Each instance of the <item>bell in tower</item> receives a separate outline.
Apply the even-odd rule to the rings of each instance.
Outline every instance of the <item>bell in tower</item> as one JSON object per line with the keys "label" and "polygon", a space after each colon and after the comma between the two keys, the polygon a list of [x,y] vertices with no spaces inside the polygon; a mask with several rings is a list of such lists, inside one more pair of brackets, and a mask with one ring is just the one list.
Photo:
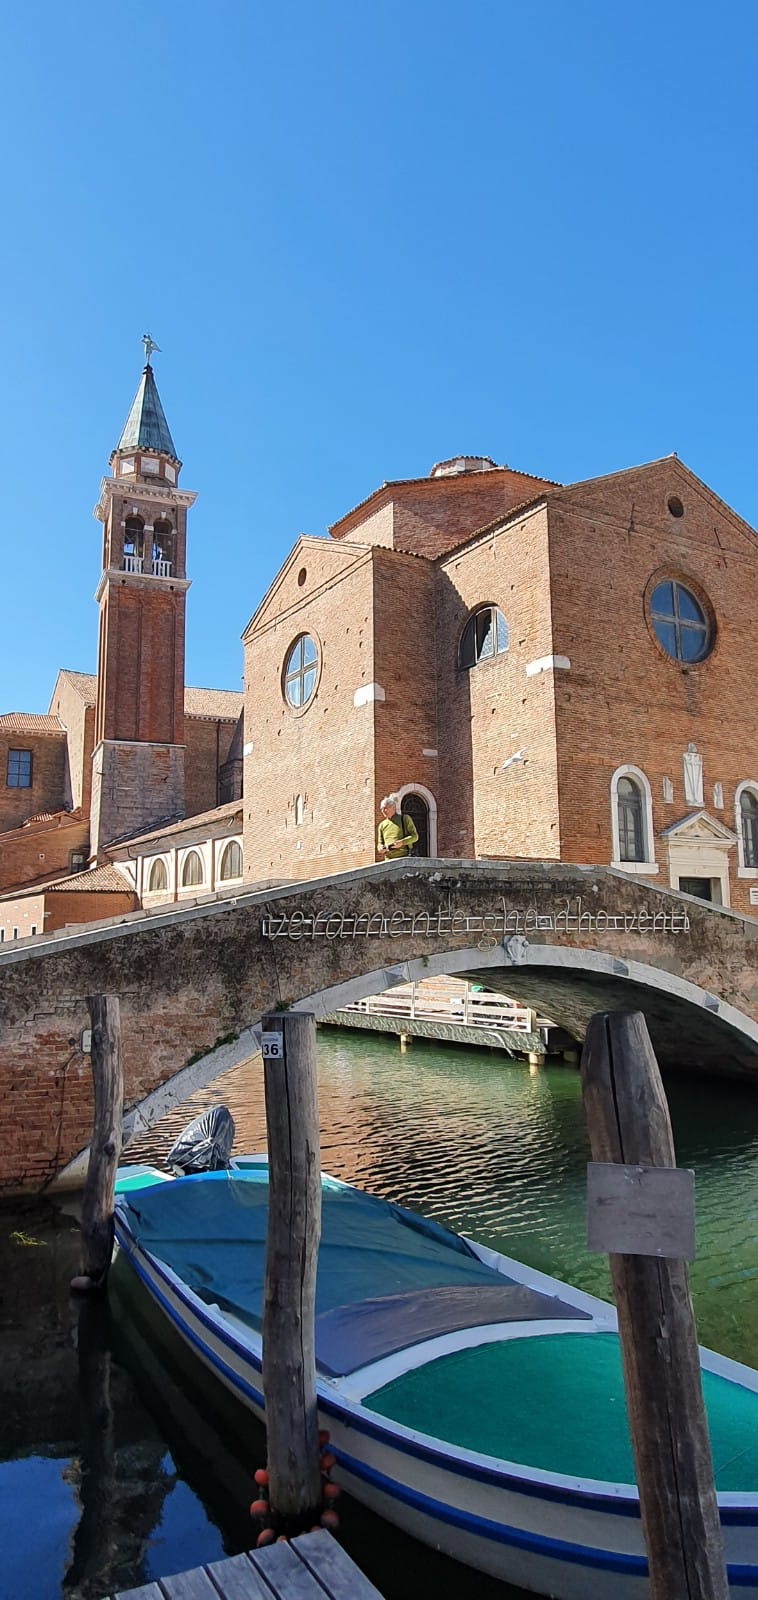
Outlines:
{"label": "bell in tower", "polygon": [[98,859],[106,845],[184,816],[184,657],[186,577],[186,517],[196,495],[178,488],[181,468],[156,385],[150,357],[158,348],[149,335],[144,335],[145,367],[119,441],[110,458],[111,476],[103,479],[95,516],[103,523],[103,563],[96,596],[100,608],[95,739],[93,762],[91,850]]}

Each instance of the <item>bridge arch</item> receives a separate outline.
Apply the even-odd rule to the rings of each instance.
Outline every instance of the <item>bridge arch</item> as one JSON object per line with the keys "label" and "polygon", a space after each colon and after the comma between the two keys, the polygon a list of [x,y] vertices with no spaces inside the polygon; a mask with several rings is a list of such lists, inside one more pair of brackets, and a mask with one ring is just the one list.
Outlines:
{"label": "bridge arch", "polygon": [[0,1100],[17,1111],[7,1149],[0,1151],[0,1186],[36,1187],[85,1146],[91,1124],[91,1071],[76,1042],[87,1024],[86,995],[115,992],[121,1000],[127,1134],[151,1123],[200,1087],[257,1052],[261,1015],[282,1005],[313,1009],[318,1015],[395,983],[439,972],[471,976],[540,1010],[579,1039],[593,1010],[642,1009],[660,1062],[758,1077],[758,922],[606,868],[574,867],[558,863],[444,862],[411,858],[311,882],[260,890],[229,889],[205,899],[0,949]]}

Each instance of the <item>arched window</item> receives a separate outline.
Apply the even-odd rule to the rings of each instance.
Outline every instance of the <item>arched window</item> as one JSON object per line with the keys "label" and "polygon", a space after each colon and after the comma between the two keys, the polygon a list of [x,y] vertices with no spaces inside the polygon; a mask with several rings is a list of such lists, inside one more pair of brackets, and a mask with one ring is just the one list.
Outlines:
{"label": "arched window", "polygon": [[153,862],[150,872],[148,887],[149,892],[156,892],[165,891],[168,886],[168,878],[165,863],[161,860],[157,860]]}
{"label": "arched window", "polygon": [[508,626],[502,613],[498,608],[491,606],[484,606],[473,613],[467,621],[461,639],[459,653],[459,665],[462,670],[468,670],[483,661],[505,653],[508,648],[509,639]]}
{"label": "arched window", "polygon": [[655,860],[655,841],[652,796],[649,780],[641,770],[631,765],[625,765],[616,769],[611,780],[611,804],[612,866],[633,871],[640,871],[651,875],[659,872]]}
{"label": "arched window", "polygon": [[295,641],[286,659],[283,678],[284,693],[289,705],[296,709],[303,707],[310,701],[315,689],[317,673],[318,653],[314,640],[308,634],[302,634]]}
{"label": "arched window", "polygon": [[152,562],[154,575],[165,577],[172,575],[174,555],[174,537],[172,525],[167,519],[161,519],[155,522],[153,533],[153,551]]}
{"label": "arched window", "polygon": [[709,653],[712,641],[712,631],[702,606],[692,593],[682,584],[672,579],[668,579],[656,585],[650,598],[650,617],[656,638],[668,655],[677,661],[692,663],[703,660]]}
{"label": "arched window", "polygon": [[203,862],[199,853],[192,849],[185,858],[182,871],[182,886],[194,886],[202,884],[204,880]]}
{"label": "arched window", "polygon": [[758,793],[747,787],[742,790],[739,798],[742,850],[744,866],[753,869],[758,868]]}
{"label": "arched window", "polygon": [[638,862],[645,861],[643,807],[643,798],[640,786],[635,780],[628,776],[624,776],[619,779],[617,787],[618,827],[619,835],[619,860],[624,861]]}
{"label": "arched window", "polygon": [[300,793],[295,796],[294,817],[295,825],[302,825],[304,816],[304,806],[303,797]]}
{"label": "arched window", "polygon": [[123,571],[141,572],[144,552],[144,524],[143,519],[133,514],[125,521],[123,544]]}
{"label": "arched window", "polygon": [[241,846],[237,840],[232,840],[227,845],[222,855],[219,875],[221,880],[228,880],[242,877],[243,860]]}

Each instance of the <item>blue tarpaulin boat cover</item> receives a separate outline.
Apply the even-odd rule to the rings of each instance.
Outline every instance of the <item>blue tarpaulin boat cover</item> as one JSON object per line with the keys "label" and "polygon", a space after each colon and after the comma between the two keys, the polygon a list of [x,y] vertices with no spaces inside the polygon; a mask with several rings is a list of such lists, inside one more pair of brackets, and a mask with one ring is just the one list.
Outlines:
{"label": "blue tarpaulin boat cover", "polygon": [[[482,1263],[463,1239],[434,1223],[383,1200],[325,1181],[322,1193],[322,1224],[316,1291],[316,1344],[319,1369],[331,1374],[344,1373],[390,1352],[449,1329],[529,1316],[580,1315],[559,1302],[526,1289]],[[142,1247],[165,1263],[206,1302],[233,1312],[259,1331],[262,1323],[268,1189],[265,1168],[256,1172],[216,1172],[182,1178],[124,1196],[121,1203],[132,1232]]]}

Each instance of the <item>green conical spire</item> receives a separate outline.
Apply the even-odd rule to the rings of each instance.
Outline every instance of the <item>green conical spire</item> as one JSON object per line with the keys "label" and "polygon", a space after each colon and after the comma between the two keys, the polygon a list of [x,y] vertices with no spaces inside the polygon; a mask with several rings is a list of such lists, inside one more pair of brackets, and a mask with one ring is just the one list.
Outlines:
{"label": "green conical spire", "polygon": [[116,449],[118,453],[142,449],[154,451],[178,459],[154,378],[153,370],[148,360],[144,368],[139,386]]}

